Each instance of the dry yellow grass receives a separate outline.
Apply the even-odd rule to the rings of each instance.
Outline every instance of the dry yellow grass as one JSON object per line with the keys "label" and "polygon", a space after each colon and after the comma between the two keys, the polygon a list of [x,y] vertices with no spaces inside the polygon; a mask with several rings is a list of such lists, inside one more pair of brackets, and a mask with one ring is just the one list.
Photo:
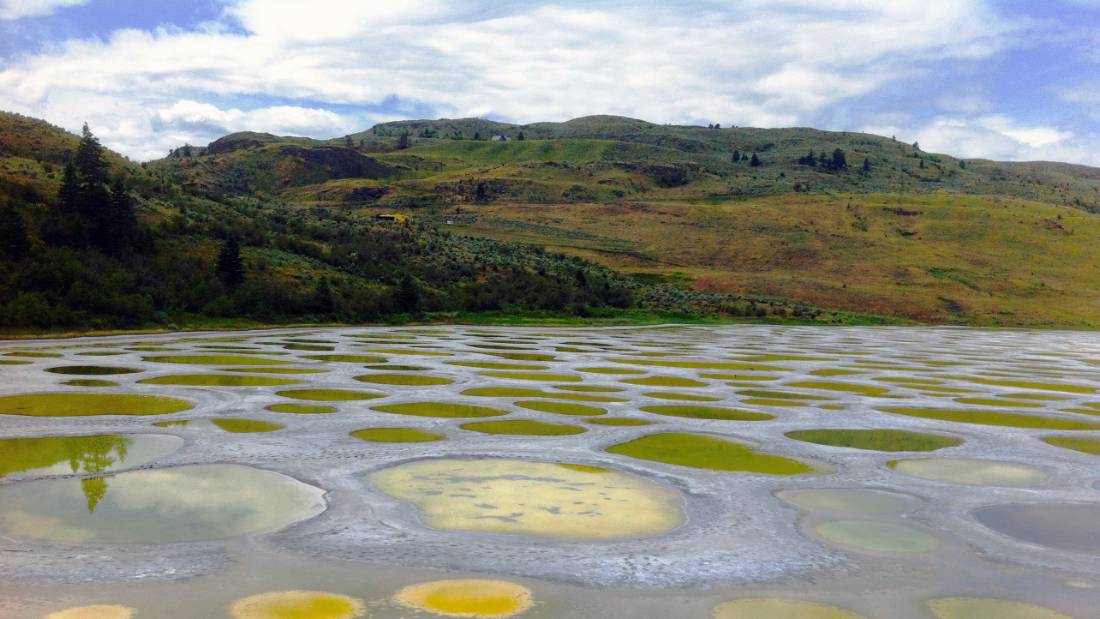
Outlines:
{"label": "dry yellow grass", "polygon": [[459,229],[467,234],[535,243],[634,272],[685,274],[695,289],[792,298],[823,307],[906,317],[922,321],[1041,326],[1100,326],[1100,220],[1088,213],[1067,207],[1010,198],[943,194],[926,196],[885,194],[823,195],[790,194],[713,204],[663,202],[610,205],[543,205],[499,204],[479,208],[477,222]]}

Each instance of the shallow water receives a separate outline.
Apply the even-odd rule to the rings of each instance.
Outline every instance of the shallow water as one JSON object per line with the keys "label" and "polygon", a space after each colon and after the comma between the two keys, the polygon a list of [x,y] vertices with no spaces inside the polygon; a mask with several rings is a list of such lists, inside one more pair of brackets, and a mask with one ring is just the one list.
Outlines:
{"label": "shallow water", "polygon": [[1100,555],[1100,502],[1090,503],[1053,503],[1047,503],[995,505],[977,510],[974,515],[979,522],[990,528],[1022,541],[1076,553],[1086,553],[1095,556]]}
{"label": "shallow water", "polygon": [[824,539],[843,547],[866,551],[890,553],[920,553],[935,550],[939,545],[939,541],[933,536],[908,526],[901,524],[868,520],[853,520],[828,521],[818,524],[813,530]]}
{"label": "shallow water", "polygon": [[969,459],[940,459],[930,458],[926,459],[892,461],[889,465],[900,473],[924,479],[971,485],[1010,486],[1033,486],[1042,482],[1047,476],[1043,471],[1027,465],[1015,463]]}
{"label": "shallow water", "polygon": [[779,599],[744,599],[723,603],[714,609],[713,619],[865,619],[861,616],[843,609],[822,604],[797,600]]}
{"label": "shallow water", "polygon": [[234,602],[228,610],[233,619],[351,619],[364,616],[365,606],[362,600],[343,595],[312,591],[282,591],[257,594]]}
{"label": "shallow water", "polygon": [[436,433],[428,432],[414,428],[394,428],[369,428],[350,432],[351,436],[368,442],[401,443],[433,442],[446,439],[445,435]]}
{"label": "shallow water", "polygon": [[186,374],[154,377],[137,381],[142,384],[164,385],[201,386],[236,387],[283,386],[301,384],[301,380],[260,376],[209,374]]}
{"label": "shallow water", "polygon": [[13,415],[43,417],[50,417],[118,415],[157,415],[175,413],[192,408],[192,404],[185,400],[168,397],[117,393],[35,393],[37,394],[14,395],[0,397],[0,415]]}
{"label": "shallow water", "polygon": [[504,581],[484,580],[445,580],[407,586],[393,596],[396,602],[412,609],[449,617],[465,617],[490,619],[511,617],[524,612],[533,605],[532,592],[521,585]]}
{"label": "shallow water", "polygon": [[[1100,569],[1088,545],[1096,518],[1059,506],[1100,503],[1096,457],[1100,415],[1100,334],[907,328],[722,327],[681,326],[628,328],[431,328],[284,329],[217,335],[163,335],[1,344],[0,387],[0,462],[31,468],[0,475],[0,512],[12,492],[32,494],[43,510],[16,522],[46,531],[41,539],[0,531],[0,617],[30,619],[88,606],[115,606],[169,619],[230,616],[234,603],[259,595],[298,592],[351,597],[374,619],[419,616],[394,598],[402,588],[442,580],[511,581],[530,590],[534,604],[521,615],[533,619],[713,617],[758,606],[770,612],[845,612],[869,619],[931,619],[930,601],[962,595],[1030,604],[1076,619],[1093,616]],[[210,542],[53,544],[45,539],[76,528],[77,514],[126,508],[114,526],[166,540],[198,526],[209,536],[220,530],[177,502],[212,496],[235,502],[205,515],[240,509],[267,496],[265,481],[230,488],[210,480],[176,484],[174,496],[148,509],[113,504],[136,476],[221,465],[266,468],[307,495],[289,506],[326,500],[333,508],[287,529],[239,527]],[[435,475],[407,481],[391,495],[372,476],[438,460],[515,463],[487,476]],[[112,441],[68,458],[59,446],[25,442],[93,436],[132,439],[124,456]],[[136,369],[102,385],[79,367]],[[962,606],[976,617],[1009,617],[1021,607]],[[171,445],[147,455],[136,445],[152,430]],[[648,498],[605,501],[638,486]],[[648,505],[677,508],[659,518],[638,507]],[[521,466],[544,464],[552,473],[526,474]],[[621,476],[610,488],[581,481]],[[432,514],[459,522],[454,528],[431,523]],[[395,494],[402,491],[424,490],[406,501]],[[304,607],[284,597],[286,613]]]}
{"label": "shallow water", "polygon": [[579,540],[609,540],[659,535],[679,527],[684,520],[680,496],[675,490],[623,472],[564,466],[558,463],[499,459],[434,459],[407,463],[373,473],[369,480],[386,493],[417,506],[423,522],[430,527],[470,531],[506,533]]}
{"label": "shallow water", "polygon": [[0,531],[11,537],[47,540],[69,543],[158,543],[221,539],[280,527],[315,516],[325,508],[319,489],[275,473],[238,465],[193,465],[122,473],[102,477],[32,481],[0,487]]}
{"label": "shallow water", "polygon": [[914,451],[932,451],[957,446],[963,443],[962,439],[943,435],[891,429],[811,429],[787,432],[786,436],[792,439],[830,446],[889,452]]}
{"label": "shallow water", "polygon": [[176,437],[163,435],[134,434],[126,435],[55,436],[24,438],[0,439],[0,477],[19,474],[27,476],[93,474],[140,466],[176,451],[183,445],[183,440]]}
{"label": "shallow water", "polygon": [[1073,619],[1068,616],[1040,606],[1011,600],[1005,600],[970,598],[943,598],[930,601],[928,607],[938,619]]}
{"label": "shallow water", "polygon": [[834,512],[864,514],[900,514],[913,508],[916,502],[913,498],[898,494],[873,490],[855,489],[824,489],[822,490],[786,490],[776,494],[782,500],[802,510],[821,512]]}
{"label": "shallow water", "polygon": [[815,470],[812,466],[800,461],[780,456],[760,453],[750,446],[711,436],[682,433],[663,433],[645,436],[606,448],[611,453],[687,467],[723,471],[757,473],[773,475],[790,475],[810,473]]}
{"label": "shallow water", "polygon": [[533,420],[503,420],[501,421],[473,422],[460,425],[462,429],[490,434],[524,436],[561,436],[579,434],[585,432],[585,428],[572,425],[542,422]]}

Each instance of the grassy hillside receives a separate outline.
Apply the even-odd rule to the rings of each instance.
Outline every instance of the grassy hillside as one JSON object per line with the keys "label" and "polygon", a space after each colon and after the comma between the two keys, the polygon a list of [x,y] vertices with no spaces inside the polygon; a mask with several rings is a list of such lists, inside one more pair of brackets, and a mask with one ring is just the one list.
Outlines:
{"label": "grassy hillside", "polygon": [[815,306],[863,311],[937,323],[1100,327],[1100,218],[1073,208],[1004,197],[948,195],[861,194],[789,195],[738,200],[636,202],[612,205],[563,205],[491,204],[468,212],[449,226],[466,234],[535,244],[595,260],[620,270],[683,280],[698,290],[796,299]]}
{"label": "grassy hillside", "polygon": [[[271,196],[289,196],[305,187],[346,183],[356,192],[400,177],[415,185],[444,160],[457,169],[478,169],[500,155],[481,144],[438,144],[430,159],[401,150],[370,155],[355,147],[252,133],[234,134],[203,148],[182,147],[161,163],[139,166],[101,148],[90,133],[82,139],[40,121],[0,113],[0,305],[0,332],[165,327],[221,321],[284,322],[354,322],[492,313],[499,315],[637,316],[673,313],[690,316],[716,315],[840,322],[866,319],[850,313],[824,312],[797,302],[691,290],[631,277],[578,257],[544,251],[541,247],[455,234],[425,221],[378,220],[370,210],[339,208],[297,208]],[[567,143],[547,153],[546,160],[599,158],[613,143]],[[561,182],[551,173],[538,183]]]}
{"label": "grassy hillside", "polygon": [[[670,199],[734,198],[802,193],[838,192],[927,194],[948,191],[974,195],[1003,195],[1100,211],[1100,169],[1052,163],[1008,163],[959,159],[876,135],[808,129],[713,128],[658,125],[621,117],[593,116],[562,123],[542,123],[520,126],[478,119],[401,121],[374,126],[371,130],[327,142],[257,134],[232,134],[192,153],[194,157],[173,157],[150,164],[175,181],[202,190],[244,194],[263,191],[299,204],[386,205],[420,207],[507,200],[548,203]],[[847,167],[839,170],[819,163],[839,149],[845,154]],[[503,136],[510,141],[490,141]],[[476,183],[487,184],[476,192]]]}

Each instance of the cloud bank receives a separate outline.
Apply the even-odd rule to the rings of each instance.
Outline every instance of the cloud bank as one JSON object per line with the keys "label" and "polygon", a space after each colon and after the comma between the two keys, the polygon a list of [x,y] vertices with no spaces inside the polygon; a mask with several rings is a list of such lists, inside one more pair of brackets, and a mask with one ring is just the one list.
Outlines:
{"label": "cloud bank", "polygon": [[[364,129],[375,122],[410,116],[483,116],[520,123],[564,119],[595,113],[627,115],[661,123],[720,123],[769,127],[814,123],[825,111],[910,80],[923,79],[945,65],[978,63],[1005,52],[1036,26],[1031,21],[1007,18],[982,0],[801,0],[750,0],[733,3],[696,1],[664,6],[643,2],[362,2],[331,0],[244,0],[226,4],[222,19],[186,31],[168,26],[153,30],[115,29],[102,38],[56,41],[41,50],[0,63],[0,107],[42,117],[72,129],[87,120],[107,144],[137,159],[157,157],[183,142],[202,144],[227,132],[248,129],[329,138]],[[1066,147],[1076,136],[1059,127],[1022,125],[1009,117],[990,113],[908,121],[903,127],[863,122],[833,129],[877,128],[921,139],[923,145],[969,156],[1025,157]],[[46,11],[74,0],[0,1],[0,15]]]}

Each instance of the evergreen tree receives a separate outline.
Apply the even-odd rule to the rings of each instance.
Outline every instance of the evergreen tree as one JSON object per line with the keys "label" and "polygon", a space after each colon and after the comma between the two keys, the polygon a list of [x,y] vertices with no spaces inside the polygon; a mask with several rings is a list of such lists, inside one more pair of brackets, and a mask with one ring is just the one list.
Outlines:
{"label": "evergreen tree", "polygon": [[334,304],[331,286],[327,278],[320,278],[317,283],[313,291],[310,305],[313,312],[320,314],[329,314],[333,312],[335,304]]}
{"label": "evergreen tree", "polygon": [[239,243],[235,238],[231,238],[223,244],[218,256],[216,266],[216,273],[225,286],[234,289],[238,287],[244,282],[245,276],[243,261],[241,256]]}
{"label": "evergreen tree", "polygon": [[798,163],[805,166],[815,167],[817,163],[817,159],[812,150],[805,156],[799,158]]}
{"label": "evergreen tree", "polygon": [[521,131],[518,133],[517,140],[522,141],[526,139],[523,131]]}
{"label": "evergreen tree", "polygon": [[477,141],[481,140],[481,136],[480,132],[475,132],[474,137],[473,135],[473,140]]}
{"label": "evergreen tree", "polygon": [[732,163],[736,163],[740,162],[742,157],[740,152],[739,150],[735,150],[732,155],[731,157],[731,161]]}
{"label": "evergreen tree", "polygon": [[405,149],[409,148],[410,144],[410,140],[409,133],[406,131],[401,133],[398,139],[397,148],[400,149]]}
{"label": "evergreen tree", "polygon": [[966,161],[965,160],[961,160],[960,159],[959,164],[960,169],[966,169],[967,167]]}
{"label": "evergreen tree", "polygon": [[132,246],[137,223],[131,198],[121,176],[115,180],[111,190],[111,206],[106,222],[108,227],[104,232],[105,248],[115,253],[119,253]]}
{"label": "evergreen tree", "polygon": [[349,149],[354,148],[354,144],[353,140],[350,135],[346,135],[348,136],[345,136],[345,147]]}
{"label": "evergreen tree", "polygon": [[108,189],[108,163],[104,155],[104,149],[85,123],[81,141],[77,148],[74,160],[78,182],[76,205],[76,212],[89,233],[91,241],[101,247],[105,247],[110,243],[111,211],[111,194]]}
{"label": "evergreen tree", "polygon": [[845,153],[841,148],[836,148],[833,153],[829,168],[834,171],[841,171],[846,170],[848,166]]}
{"label": "evergreen tree", "polygon": [[27,255],[30,249],[29,233],[27,224],[20,212],[10,205],[0,206],[0,255],[14,260],[20,259]]}
{"label": "evergreen tree", "polygon": [[870,162],[868,158],[864,158],[862,166],[862,171],[865,175],[871,171],[871,166]]}
{"label": "evergreen tree", "polygon": [[104,185],[108,184],[108,164],[103,153],[103,148],[96,137],[90,131],[89,126],[85,123],[82,130],[82,138],[77,148],[75,159],[75,165],[82,187],[95,184]]}
{"label": "evergreen tree", "polygon": [[762,165],[762,161],[761,161],[756,153],[753,153],[750,162],[750,166],[754,167],[758,167]]}
{"label": "evergreen tree", "polygon": [[75,216],[77,212],[77,204],[79,192],[79,183],[75,167],[71,161],[66,163],[64,170],[61,187],[59,192],[58,203],[59,210],[63,213],[70,216]]}
{"label": "evergreen tree", "polygon": [[398,287],[394,294],[394,300],[398,311],[405,313],[413,313],[418,311],[420,306],[420,289],[416,282],[410,274],[404,273],[398,283]]}

